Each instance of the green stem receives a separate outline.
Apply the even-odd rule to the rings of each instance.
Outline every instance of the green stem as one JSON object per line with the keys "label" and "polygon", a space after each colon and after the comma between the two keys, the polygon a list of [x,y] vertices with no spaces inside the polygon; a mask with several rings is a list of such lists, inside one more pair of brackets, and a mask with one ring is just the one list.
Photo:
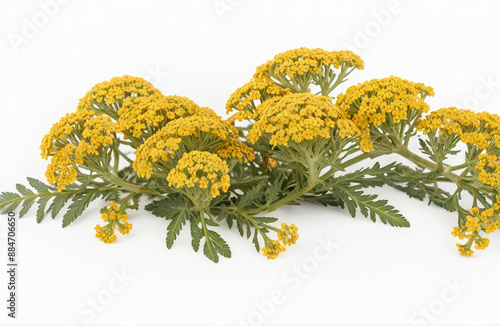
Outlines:
{"label": "green stem", "polygon": [[121,187],[126,190],[137,193],[145,194],[155,196],[162,196],[162,194],[150,188],[145,187],[133,184],[126,181],[113,174],[110,172],[103,172],[102,177],[111,182]]}
{"label": "green stem", "polygon": [[369,152],[366,152],[351,159],[346,162],[343,163],[339,166],[343,169],[344,169],[361,161],[369,158],[373,158],[373,153]]}
{"label": "green stem", "polygon": [[250,216],[247,214],[241,212],[239,213],[253,224],[253,225],[263,238],[265,243],[271,240],[262,230],[259,226],[257,222]]}
{"label": "green stem", "polygon": [[279,207],[283,205],[287,204],[299,198],[304,195],[312,189],[318,184],[322,182],[327,179],[334,174],[337,170],[332,167],[332,168],[318,179],[317,174],[315,163],[310,164],[310,172],[308,177],[308,181],[307,185],[303,188],[297,191],[292,192],[285,197],[272,204],[267,207],[267,210],[270,212],[275,210]]}
{"label": "green stem", "polygon": [[116,188],[108,187],[109,188],[87,189],[79,189],[69,190],[67,189],[60,192],[55,192],[39,193],[31,195],[14,198],[6,201],[0,202],[0,207],[3,207],[17,201],[23,201],[32,198],[46,197],[50,197],[62,195],[69,193],[74,193],[103,191],[103,192],[112,190],[116,190]]}
{"label": "green stem", "polygon": [[[442,177],[446,178],[457,185],[457,188],[467,190],[473,197],[475,192],[480,190],[477,186],[470,182],[475,181],[469,178],[465,178],[463,173],[461,176],[459,176],[451,171],[453,171],[453,167],[444,168],[415,154],[408,149],[402,145],[398,145],[400,146],[396,146],[395,152],[406,158],[418,166],[422,168],[430,170],[432,172],[438,172]],[[485,197],[492,199],[491,195]],[[483,205],[487,205],[484,202]]]}
{"label": "green stem", "polygon": [[118,149],[116,149],[120,156],[122,156],[128,163],[132,164],[135,162],[128,157],[128,156]]}
{"label": "green stem", "polygon": [[338,74],[337,79],[333,85],[327,90],[327,94],[325,95],[324,93],[323,95],[327,96],[339,85],[343,82],[344,82],[344,79],[356,68],[354,67],[349,71],[346,63],[342,63],[341,66],[341,71],[339,75]]}
{"label": "green stem", "polygon": [[202,226],[203,231],[206,236],[206,241],[209,242],[210,242],[210,237],[209,239],[207,229],[204,217],[204,212],[203,208],[198,208],[198,210],[200,214],[200,218]]}
{"label": "green stem", "polygon": [[114,159],[113,172],[116,173],[118,172],[119,164],[119,154],[118,149],[116,146],[113,151],[114,157]]}
{"label": "green stem", "polygon": [[406,158],[418,166],[429,170],[438,172],[445,177],[449,179],[457,184],[460,182],[461,178],[449,170],[440,168],[437,164],[427,160],[412,152],[404,146],[398,146],[395,152]]}
{"label": "green stem", "polygon": [[455,166],[448,167],[447,169],[448,171],[452,171],[459,170],[465,168],[470,167],[471,163],[469,162],[465,162],[465,163]]}
{"label": "green stem", "polygon": [[267,228],[276,232],[276,233],[280,233],[281,231],[281,229],[268,225],[266,225]]}
{"label": "green stem", "polygon": [[119,201],[120,205],[123,206],[121,205],[126,205],[130,199],[134,196],[134,193],[132,192],[130,192],[127,196]]}

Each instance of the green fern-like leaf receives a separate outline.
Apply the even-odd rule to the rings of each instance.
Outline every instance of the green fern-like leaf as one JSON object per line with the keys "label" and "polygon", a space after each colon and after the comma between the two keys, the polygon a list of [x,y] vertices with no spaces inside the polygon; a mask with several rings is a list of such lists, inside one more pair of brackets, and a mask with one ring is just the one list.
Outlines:
{"label": "green fern-like leaf", "polygon": [[240,208],[260,206],[262,205],[262,199],[266,197],[264,196],[266,192],[264,190],[266,186],[267,188],[268,183],[268,179],[265,179],[260,182],[253,188],[249,191],[245,192],[241,197],[238,203],[237,207]]}
{"label": "green fern-like leaf", "polygon": [[252,241],[254,244],[257,252],[260,252],[260,245],[258,239],[258,231],[256,228],[254,232],[254,236],[252,240]]}
{"label": "green fern-like leaf", "polygon": [[20,218],[26,215],[29,211],[33,205],[35,203],[36,199],[34,196],[33,198],[29,198],[25,199],[22,203],[22,208],[19,213],[19,218]]}
{"label": "green fern-like leaf", "polygon": [[397,175],[398,169],[401,165],[401,164],[394,162],[388,165],[381,167],[377,161],[373,167],[361,169],[338,177],[335,177],[333,181],[330,185],[334,187],[338,184],[358,184],[364,188],[373,187],[380,187],[386,184],[386,181],[389,176]]}
{"label": "green fern-like leaf", "polygon": [[51,192],[51,190],[55,190],[55,188],[47,185],[44,183],[36,179],[31,177],[27,177],[27,179],[31,187],[32,187],[39,193],[44,193]]}
{"label": "green fern-like leaf", "polygon": [[[144,208],[148,211],[151,211],[153,215],[170,220],[170,222],[167,228],[166,245],[168,249],[171,249],[184,224],[192,217],[192,212],[193,208],[191,203],[186,198],[177,196],[174,196],[158,200],[148,205]],[[195,228],[195,222],[191,220],[191,232],[193,239],[192,247],[196,252],[199,248],[199,241],[198,232]]]}
{"label": "green fern-like leaf", "polygon": [[4,211],[2,211],[4,214],[14,210],[20,205],[22,201],[26,199],[19,195],[20,194],[9,192],[2,192],[0,195],[0,208]]}
{"label": "green fern-like leaf", "polygon": [[47,205],[48,201],[53,197],[46,196],[42,196],[44,197],[40,197],[38,201],[38,206],[36,214],[36,219],[37,223],[41,223],[41,222],[45,216],[45,209]]}
{"label": "green fern-like leaf", "polygon": [[375,223],[377,216],[382,223],[392,225],[390,226],[405,227],[409,227],[410,224],[399,211],[392,206],[388,204],[387,200],[376,200],[378,195],[366,194],[359,190],[361,186],[345,187],[347,186],[338,185],[333,191],[334,195],[340,198],[345,205],[352,216],[355,217],[358,208],[365,217],[369,217]]}
{"label": "green fern-like leaf", "polygon": [[167,228],[166,245],[169,250],[172,246],[178,235],[179,235],[183,225],[184,224],[186,223],[186,219],[188,215],[186,211],[182,211],[172,218]]}
{"label": "green fern-like leaf", "polygon": [[73,201],[68,208],[67,212],[64,214],[63,218],[62,227],[66,227],[76,220],[83,213],[90,203],[92,201],[99,197],[102,193],[97,190],[93,190],[88,192],[78,193],[73,197]]}
{"label": "green fern-like leaf", "polygon": [[50,199],[58,195],[55,188],[47,185],[36,179],[28,177],[27,179],[29,184],[36,192],[29,188],[21,184],[16,184],[16,189],[18,193],[5,192],[0,195],[0,208],[4,210],[4,212],[15,210],[20,204],[22,206],[19,212],[19,217],[25,216],[37,201],[38,205],[37,212],[37,220],[41,220],[43,217],[45,206]]}
{"label": "green fern-like leaf", "polygon": [[192,239],[192,242],[191,242],[193,250],[196,252],[198,252],[200,245],[200,241],[203,235],[202,231],[198,226],[198,220],[194,219],[191,219],[190,227]]}
{"label": "green fern-like leaf", "polygon": [[66,204],[72,197],[74,193],[66,193],[54,197],[54,199],[51,204],[48,210],[51,214],[51,217],[54,219],[59,213]]}
{"label": "green fern-like leaf", "polygon": [[206,257],[216,263],[219,261],[219,254],[227,258],[231,258],[231,252],[229,247],[227,243],[222,238],[219,234],[214,231],[210,230],[206,230],[205,235],[204,253]]}
{"label": "green fern-like leaf", "polygon": [[169,197],[155,201],[145,206],[145,210],[149,211],[155,216],[164,218],[169,220],[182,213],[182,214],[190,212],[193,208],[191,203],[184,197],[176,196],[171,196]]}

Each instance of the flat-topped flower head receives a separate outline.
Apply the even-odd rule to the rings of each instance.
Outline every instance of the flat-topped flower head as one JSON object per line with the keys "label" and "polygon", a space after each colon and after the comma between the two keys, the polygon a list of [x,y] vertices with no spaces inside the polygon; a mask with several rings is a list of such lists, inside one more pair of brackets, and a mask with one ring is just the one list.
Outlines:
{"label": "flat-topped flower head", "polygon": [[111,120],[108,116],[101,115],[87,121],[84,126],[84,129],[82,133],[82,138],[86,141],[87,145],[86,146],[82,144],[82,146],[85,146],[85,151],[89,154],[99,154],[98,149],[103,148],[112,144],[115,138],[114,134],[117,132],[118,128],[117,124]]}
{"label": "flat-topped flower head", "polygon": [[91,109],[97,112],[103,112],[108,114],[113,118],[117,118],[117,111],[122,104],[125,98],[130,96],[135,97],[157,95],[161,95],[160,91],[156,89],[153,85],[142,78],[125,75],[121,77],[115,77],[108,81],[105,81],[95,85],[82,99],[80,99],[77,111],[85,109]]}
{"label": "flat-topped flower head", "polygon": [[41,147],[42,151],[42,157],[47,158],[52,155],[51,163],[47,167],[46,175],[47,179],[50,184],[57,184],[58,191],[64,190],[68,184],[74,183],[77,179],[77,167],[84,164],[86,156],[91,155],[99,155],[105,153],[101,150],[107,149],[113,143],[117,129],[117,125],[107,116],[103,115],[95,116],[93,111],[83,110],[78,112],[64,116],[59,123],[54,124],[50,132],[43,139]]}
{"label": "flat-topped flower head", "polygon": [[425,97],[434,95],[433,89],[421,83],[416,83],[408,81],[398,77],[390,76],[391,77],[380,79],[374,79],[348,88],[344,94],[340,94],[337,99],[337,105],[344,111],[351,116],[351,120],[362,130],[362,151],[369,151],[373,150],[372,144],[369,138],[370,137],[369,126],[385,128],[387,124],[392,125],[415,120],[423,113],[429,110],[429,105],[423,101]]}
{"label": "flat-topped flower head", "polygon": [[298,241],[299,236],[297,232],[298,228],[293,224],[289,226],[282,222],[280,232],[278,232],[278,238],[284,245],[289,246],[296,244],[297,239]]}
{"label": "flat-topped flower head", "polygon": [[500,116],[486,112],[477,113],[470,110],[459,109],[454,107],[440,109],[432,112],[423,119],[419,121],[418,130],[426,134],[432,131],[438,131],[439,135],[454,135],[459,136],[461,141],[467,144],[472,144],[481,150],[487,149],[491,146],[496,149],[500,148]]}
{"label": "flat-topped flower head", "polygon": [[466,233],[465,227],[454,227],[452,232],[450,233],[454,236],[457,237],[461,240],[465,238],[466,234],[465,231]]}
{"label": "flat-topped flower head", "polygon": [[468,216],[467,218],[467,222],[465,223],[466,231],[469,232],[479,232],[481,229],[481,227],[479,223],[479,219],[471,216]]}
{"label": "flat-topped flower head", "polygon": [[105,243],[111,243],[115,242],[117,238],[115,234],[114,235],[114,231],[110,226],[110,224],[108,224],[103,227],[99,226],[101,225],[97,225],[93,228],[96,232],[95,236],[101,241]]}
{"label": "flat-topped flower head", "polygon": [[468,239],[465,244],[456,244],[461,254],[465,256],[470,256],[475,252],[471,249],[473,245],[476,250],[481,250],[489,247],[490,239],[480,236],[480,232],[484,232],[487,234],[491,233],[500,228],[500,196],[497,195],[495,200],[489,208],[485,208],[473,207],[470,211],[471,215],[467,215],[466,222],[461,226],[453,228],[452,235],[461,239]]}
{"label": "flat-topped flower head", "polygon": [[[325,96],[319,96],[308,93],[295,93],[279,98],[274,98],[263,103],[257,109],[258,118],[247,136],[248,141],[255,143],[262,137],[268,138],[270,144],[274,147],[278,145],[282,145],[286,146],[291,141],[299,143],[305,140],[311,140],[316,137],[331,138],[331,130],[334,128],[340,128],[343,136],[354,135],[358,132],[357,128],[346,119],[344,119],[343,114],[339,108],[333,104],[331,99]],[[341,120],[342,122],[336,123]]]}
{"label": "flat-topped flower head", "polygon": [[340,51],[327,51],[319,48],[311,49],[303,47],[297,49],[293,49],[276,55],[273,59],[258,67],[254,75],[254,79],[258,79],[264,76],[271,77],[279,75],[284,75],[293,78],[297,75],[302,75],[309,72],[315,74],[319,74],[325,67],[332,66],[336,69],[340,68],[341,64],[344,63],[349,67],[354,67],[361,70],[365,68],[362,59],[351,51],[344,50]]}
{"label": "flat-topped flower head", "polygon": [[96,237],[105,243],[113,243],[117,238],[113,231],[117,230],[124,235],[129,233],[132,228],[132,224],[127,222],[128,216],[125,211],[125,206],[120,207],[117,203],[111,201],[110,205],[101,209],[101,217],[103,221],[108,223],[103,227],[97,224],[95,228],[96,232]]}
{"label": "flat-topped flower head", "polygon": [[140,146],[135,153],[136,158],[133,164],[133,167],[139,176],[143,178],[151,178],[153,170],[153,164],[163,161],[165,162],[169,160],[169,156],[173,156],[179,148],[182,138],[174,137],[162,137],[162,134],[156,133]]}
{"label": "flat-topped flower head", "polygon": [[[190,192],[196,195],[204,194],[209,194],[214,198],[220,195],[220,191],[227,192],[230,185],[230,178],[228,174],[229,170],[227,163],[215,154],[202,151],[193,151],[184,154],[177,164],[175,168],[170,171],[167,177],[170,186]],[[201,195],[200,197],[205,197]]]}
{"label": "flat-topped flower head", "polygon": [[475,249],[478,250],[482,250],[488,247],[490,242],[491,241],[487,238],[480,237],[475,240]]}
{"label": "flat-topped flower head", "polygon": [[246,145],[240,141],[236,139],[230,139],[221,143],[217,148],[215,154],[222,158],[227,159],[237,159],[246,163],[255,159],[255,156],[252,148]]}
{"label": "flat-topped flower head", "polygon": [[72,144],[68,144],[59,150],[52,158],[50,163],[47,168],[45,175],[48,182],[52,185],[56,184],[59,192],[65,189],[68,184],[74,183],[77,179],[77,173],[75,161],[75,146]]}
{"label": "flat-topped flower head", "polygon": [[150,136],[166,125],[169,122],[178,118],[189,116],[196,114],[203,114],[201,108],[195,103],[186,97],[178,96],[159,96],[155,95],[146,97],[128,97],[124,102],[122,106],[118,111],[119,117],[117,121],[121,131],[129,136],[137,138],[141,137],[146,138]]}
{"label": "flat-topped flower head", "polygon": [[54,123],[48,134],[44,136],[40,147],[42,158],[47,159],[51,156],[53,156],[62,148],[70,143],[77,144],[81,139],[81,135],[84,129],[85,123],[95,115],[95,111],[83,109],[77,112],[68,114],[61,118],[59,122]]}
{"label": "flat-topped flower head", "polygon": [[480,154],[478,157],[478,162],[475,166],[475,168],[479,173],[477,179],[483,183],[483,184],[488,185],[495,188],[500,189],[500,158],[495,155],[487,154]]}
{"label": "flat-topped flower head", "polygon": [[228,114],[235,110],[237,111],[238,115],[236,118],[240,121],[244,119],[254,119],[256,107],[261,103],[271,98],[278,96],[283,96],[289,94],[290,90],[279,86],[269,78],[261,78],[256,80],[252,80],[235,91],[230,97],[226,105],[226,112]]}
{"label": "flat-topped flower head", "polygon": [[223,120],[209,109],[202,108],[204,113],[180,118],[171,121],[150,137],[135,151],[136,159],[133,165],[139,176],[150,178],[155,165],[158,166],[162,162],[166,162],[180,149],[186,152],[196,150],[206,150],[212,152],[216,150],[223,142],[236,139],[238,134],[236,128],[228,122]]}
{"label": "flat-topped flower head", "polygon": [[278,257],[280,253],[286,251],[286,247],[282,245],[279,241],[275,240],[273,241],[269,241],[264,248],[262,248],[263,255],[267,257],[268,261],[270,259],[274,259]]}
{"label": "flat-topped flower head", "polygon": [[470,249],[470,248],[465,245],[461,245],[457,243],[456,246],[457,246],[459,251],[462,256],[466,256],[469,257],[473,255],[474,251]]}
{"label": "flat-topped flower head", "polygon": [[[269,78],[283,88],[288,88],[293,92],[310,92],[310,83],[320,86],[323,95],[329,95],[334,88],[344,81],[346,76],[355,69],[363,69],[364,67],[362,59],[351,51],[344,50],[340,51],[327,51],[319,48],[311,49],[303,47],[277,54],[273,59],[258,67],[253,77],[256,81],[265,78]],[[335,69],[341,69],[341,72],[335,72]]]}
{"label": "flat-topped flower head", "polygon": [[237,129],[233,125],[222,119],[211,110],[204,108],[204,114],[198,114],[173,120],[160,130],[160,132],[166,135],[178,137],[182,137],[191,136],[200,137],[201,134],[207,134],[208,136],[218,138],[222,140],[236,138],[238,133]]}
{"label": "flat-topped flower head", "polygon": [[477,113],[470,110],[459,109],[454,107],[440,109],[432,112],[419,121],[417,128],[425,134],[431,135],[456,142],[460,141],[467,144],[468,150],[469,160],[476,171],[473,175],[479,181],[486,185],[500,190],[500,116],[486,112]]}

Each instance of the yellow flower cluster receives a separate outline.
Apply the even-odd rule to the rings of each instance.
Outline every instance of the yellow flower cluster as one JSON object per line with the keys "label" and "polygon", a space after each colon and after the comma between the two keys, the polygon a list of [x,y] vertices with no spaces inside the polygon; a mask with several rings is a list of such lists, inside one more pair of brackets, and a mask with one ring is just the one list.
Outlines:
{"label": "yellow flower cluster", "polygon": [[99,226],[101,225],[96,225],[94,229],[96,232],[95,236],[97,238],[105,243],[113,243],[117,238],[115,234],[114,235],[114,230],[110,227],[108,226],[111,224],[108,224],[104,227]]}
{"label": "yellow flower cluster", "polygon": [[67,114],[58,121],[60,122],[54,123],[48,134],[43,137],[40,149],[42,158],[47,159],[51,156],[55,155],[59,150],[67,145],[70,141],[77,142],[77,137],[82,133],[85,124],[90,118],[94,116],[95,112],[91,110],[81,110],[75,113]]}
{"label": "yellow flower cluster", "polygon": [[474,168],[479,171],[478,180],[487,185],[498,188],[500,187],[500,159],[496,155],[486,154],[480,154],[478,157],[478,162]]}
{"label": "yellow flower cluster", "polygon": [[102,209],[101,212],[102,213],[101,217],[103,221],[109,223],[103,227],[96,225],[95,229],[97,238],[106,243],[111,243],[115,241],[117,237],[114,233],[116,228],[121,234],[128,234],[132,228],[132,224],[127,222],[128,214],[125,214],[123,209],[115,202],[111,202],[109,206]]}
{"label": "yellow flower cluster", "polygon": [[59,192],[65,189],[66,185],[73,183],[77,180],[77,171],[75,167],[75,148],[73,144],[68,144],[62,148],[52,157],[51,162],[48,166],[45,175],[49,183],[53,185],[57,183],[58,190]]}
{"label": "yellow flower cluster", "polygon": [[[180,145],[187,151],[194,150],[207,150],[211,151],[215,150],[220,143],[229,140],[236,140],[238,133],[235,127],[220,118],[212,111],[205,108],[203,115],[199,114],[176,119],[168,123],[161,129],[149,138],[135,151],[136,159],[133,166],[139,176],[143,177],[150,178],[153,170],[153,164],[159,160],[167,161],[170,156],[174,156]],[[252,156],[247,155],[247,160]]]}
{"label": "yellow flower cluster", "polygon": [[433,130],[438,130],[440,135],[455,135],[460,137],[462,142],[473,145],[482,150],[487,149],[493,144],[496,148],[500,148],[500,116],[486,112],[477,113],[469,110],[465,110],[454,107],[444,108],[432,112],[419,122],[418,126],[418,130],[426,134]]}
{"label": "yellow flower cluster", "polygon": [[167,124],[169,122],[175,119],[196,114],[200,114],[200,107],[188,98],[179,96],[150,96],[146,97],[128,97],[124,102],[122,106],[118,111],[119,118],[117,122],[121,131],[132,136],[137,138],[145,135],[150,136]]}
{"label": "yellow flower cluster", "polygon": [[481,227],[479,223],[479,220],[480,219],[469,216],[467,217],[467,221],[465,225],[465,228],[467,232],[479,232],[481,229]]}
{"label": "yellow flower cluster", "polygon": [[[203,134],[206,134],[210,137],[218,138],[224,140],[237,137],[238,132],[236,128],[218,116],[211,110],[203,114],[199,114],[177,119],[172,121],[159,131],[161,133],[169,137],[183,137],[192,136],[199,137]],[[215,114],[210,114],[210,112]]]}
{"label": "yellow flower cluster", "polygon": [[390,76],[391,77],[380,79],[374,79],[348,88],[344,94],[340,94],[337,99],[337,105],[351,116],[352,122],[362,130],[360,143],[362,151],[373,151],[373,145],[369,138],[370,137],[369,126],[379,127],[388,121],[392,123],[399,123],[403,120],[407,120],[411,111],[416,111],[427,112],[429,108],[428,104],[424,102],[423,98],[434,95],[433,89],[421,83],[416,83],[408,81],[398,77]]}
{"label": "yellow flower cluster", "polygon": [[227,122],[233,125],[235,124],[235,121],[242,121],[243,118],[240,118],[240,112],[237,112],[233,114],[226,119]]}
{"label": "yellow flower cluster", "polygon": [[155,95],[161,95],[160,91],[156,89],[153,85],[142,78],[125,75],[121,77],[115,77],[108,81],[103,82],[96,85],[81,99],[80,99],[77,111],[85,109],[98,109],[100,104],[113,104],[117,101],[121,103],[126,97],[131,96],[137,97]]}
{"label": "yellow flower cluster", "polygon": [[264,248],[262,248],[263,254],[263,255],[267,257],[268,261],[270,259],[275,259],[282,252],[286,251],[286,247],[282,245],[279,241],[275,240],[273,241],[268,242]]}
{"label": "yellow flower cluster", "polygon": [[215,154],[202,151],[194,151],[184,154],[177,164],[175,168],[170,171],[167,177],[170,186],[174,186],[177,188],[192,188],[196,186],[200,189],[210,189],[210,193],[214,198],[220,195],[220,190],[226,193],[230,185],[230,178],[228,174],[229,170],[227,163]]}
{"label": "yellow flower cluster", "polygon": [[147,139],[149,140],[142,144],[135,153],[136,157],[133,166],[139,176],[143,178],[151,178],[153,168],[153,164],[161,159],[163,161],[167,161],[169,155],[174,155],[175,151],[177,151],[182,140],[181,138],[170,138],[162,139],[161,137],[157,137],[158,133]]}
{"label": "yellow flower cluster", "polygon": [[475,249],[478,250],[484,249],[488,246],[490,241],[488,238],[484,238],[479,235],[479,232],[483,231],[487,234],[489,234],[500,228],[500,196],[496,196],[496,201],[491,208],[486,208],[481,210],[477,207],[472,208],[470,211],[471,215],[467,216],[467,220],[464,226],[458,227],[454,227],[452,234],[453,235],[461,240],[465,238],[469,240],[464,245],[458,244],[457,245],[461,254],[466,256],[470,256],[475,252],[470,249],[475,242]]}
{"label": "yellow flower cluster", "polygon": [[111,120],[108,116],[101,115],[89,120],[85,123],[84,128],[82,136],[87,142],[80,142],[80,146],[85,146],[85,152],[89,154],[98,154],[98,148],[105,147],[113,143],[114,137],[115,132],[117,132],[117,124]]}
{"label": "yellow flower cluster", "polygon": [[282,222],[280,232],[278,232],[278,238],[283,244],[288,246],[296,244],[296,242],[299,237],[298,232],[297,234],[298,229],[293,223],[289,226]]}
{"label": "yellow flower cluster", "polygon": [[475,244],[475,249],[477,250],[481,250],[487,248],[489,245],[490,240],[487,238],[479,238],[475,240],[476,246]]}
{"label": "yellow flower cluster", "polygon": [[280,87],[274,82],[268,78],[259,78],[261,79],[252,80],[236,90],[230,97],[226,105],[226,111],[228,114],[234,110],[238,111],[237,119],[241,121],[244,119],[253,119],[255,116],[255,112],[257,105],[257,101],[262,103],[271,98],[278,96],[283,96],[290,93],[289,89]]}
{"label": "yellow flower cluster", "polygon": [[303,75],[307,73],[319,74],[327,67],[332,66],[337,69],[343,63],[350,67],[355,67],[358,69],[365,69],[361,58],[350,51],[345,50],[341,51],[334,51],[330,52],[319,48],[313,49],[302,47],[303,48],[293,49],[276,55],[273,59],[258,67],[254,75],[254,79],[258,80],[264,77],[271,77],[286,76],[292,79],[297,75]]}
{"label": "yellow flower cluster", "polygon": [[338,107],[333,104],[331,99],[327,97],[314,95],[310,93],[295,93],[282,97],[277,97],[266,101],[257,107],[257,112],[258,118],[247,136],[247,140],[254,144],[260,139],[263,134],[270,135],[269,143],[274,147],[278,145],[287,145],[290,140],[299,143],[305,140],[311,140],[316,137],[330,138],[332,128],[338,127],[340,130],[339,135],[346,137],[347,136],[355,135],[359,132],[354,125],[344,118],[342,113]]}
{"label": "yellow flower cluster", "polygon": [[457,243],[458,244],[456,244],[461,255],[464,256],[470,257],[475,252],[471,250],[471,249],[464,245],[461,245]]}
{"label": "yellow flower cluster", "polygon": [[240,141],[234,139],[230,139],[221,143],[217,148],[215,153],[222,158],[228,159],[232,158],[236,158],[246,163],[255,159],[255,156],[252,148],[246,145]]}
{"label": "yellow flower cluster", "polygon": [[77,179],[77,173],[76,166],[83,164],[85,156],[90,154],[99,155],[99,149],[113,144],[114,134],[117,130],[117,126],[109,117],[102,115],[91,118],[93,111],[83,110],[76,113],[70,114],[62,118],[60,122],[55,124],[47,135],[43,138],[41,148],[43,157],[47,159],[49,156],[53,156],[45,174],[48,182],[53,185],[57,183],[58,191],[64,190],[68,184],[74,183]]}

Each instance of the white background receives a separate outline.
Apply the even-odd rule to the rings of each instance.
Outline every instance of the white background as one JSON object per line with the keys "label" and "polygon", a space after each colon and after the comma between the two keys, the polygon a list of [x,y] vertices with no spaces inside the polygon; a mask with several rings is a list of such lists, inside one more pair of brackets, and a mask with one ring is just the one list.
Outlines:
{"label": "white background", "polygon": [[[234,256],[215,264],[191,249],[189,232],[185,229],[171,251],[165,247],[166,221],[142,211],[131,213],[132,233],[107,246],[95,238],[93,228],[100,220],[98,210],[106,203],[95,201],[89,210],[67,229],[61,229],[61,218],[36,223],[33,211],[18,223],[18,319],[6,318],[6,273],[0,272],[0,324],[21,324],[226,325],[250,323],[289,325],[368,324],[499,324],[498,308],[500,236],[492,233],[490,247],[471,258],[460,257],[450,232],[456,224],[456,215],[411,199],[389,188],[376,191],[400,209],[412,224],[411,229],[394,228],[359,217],[352,220],[346,211],[314,205],[281,208],[272,215],[299,227],[300,241],[274,261],[267,261],[247,239],[241,239],[235,230],[219,230],[230,245]],[[474,1],[279,1],[235,0],[175,1],[4,1],[0,1],[0,191],[15,191],[15,184],[30,176],[43,180],[47,162],[40,158],[38,146],[42,137],[61,116],[75,109],[78,101],[95,83],[126,74],[145,77],[166,95],[182,95],[225,116],[225,102],[233,91],[251,78],[255,67],[282,51],[303,46],[336,50],[350,48],[364,59],[366,70],[354,72],[345,87],[365,80],[394,75],[433,86],[437,95],[427,101],[434,108],[457,106],[500,113],[500,2]],[[1,225],[0,261],[6,261],[5,225]],[[336,246],[328,251],[319,244],[331,241]]]}

